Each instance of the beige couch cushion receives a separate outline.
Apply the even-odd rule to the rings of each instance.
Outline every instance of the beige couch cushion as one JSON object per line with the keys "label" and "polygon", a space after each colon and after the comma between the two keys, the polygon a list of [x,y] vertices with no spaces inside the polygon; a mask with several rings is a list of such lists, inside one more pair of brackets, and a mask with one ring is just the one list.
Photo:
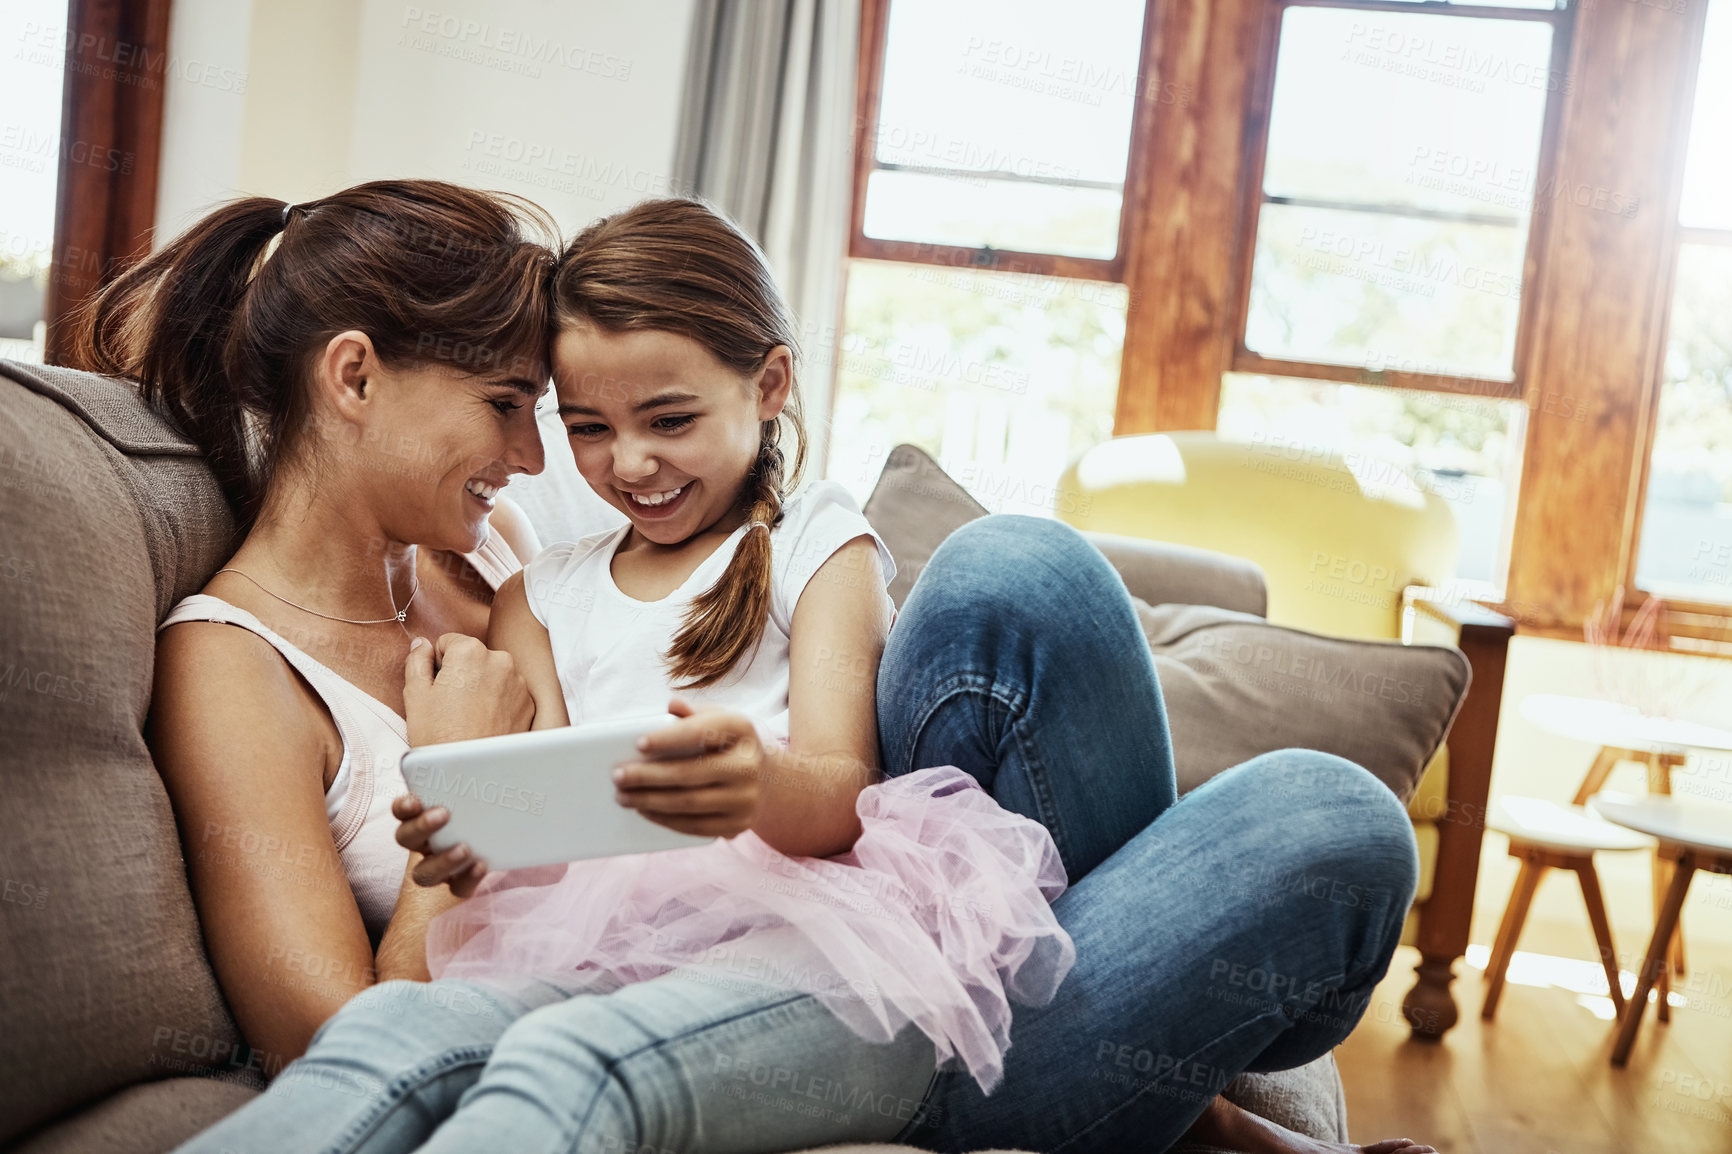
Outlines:
{"label": "beige couch cushion", "polygon": [[0,699],[5,803],[0,816],[0,1144],[59,1115],[138,1083],[233,1059],[240,1041],[205,956],[169,802],[143,740],[153,669],[155,624],[175,601],[200,587],[227,554],[231,523],[216,486],[196,452],[140,406],[131,386],[82,374],[0,363]]}
{"label": "beige couch cushion", "polygon": [[65,1120],[46,1127],[13,1149],[11,1154],[92,1154],[96,1152],[169,1151],[246,1103],[258,1093],[257,1089],[226,1077],[178,1077],[126,1087]]}
{"label": "beige couch cushion", "polygon": [[1406,802],[1436,749],[1441,745],[1465,697],[1471,674],[1466,657],[1456,648],[1334,638],[1270,624],[1263,619],[1210,606],[1154,604],[1135,599],[1138,616],[1151,647],[1168,713],[1181,794],[1258,754],[1291,746],[1334,753],[1367,768]]}

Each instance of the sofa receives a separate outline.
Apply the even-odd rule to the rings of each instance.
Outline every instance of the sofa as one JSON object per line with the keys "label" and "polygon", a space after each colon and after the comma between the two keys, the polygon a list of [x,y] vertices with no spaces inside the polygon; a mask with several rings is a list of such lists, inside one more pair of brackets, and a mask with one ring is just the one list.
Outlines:
{"label": "sofa", "polygon": [[[244,1045],[205,955],[173,815],[143,737],[152,675],[155,625],[180,598],[198,590],[230,554],[233,521],[198,450],[143,405],[130,382],[0,360],[0,730],[6,797],[0,825],[0,1147],[41,1154],[57,1151],[164,1151],[258,1094],[266,1079]],[[1458,649],[1325,639],[1267,623],[1262,574],[1246,560],[1156,542],[1096,536],[1134,595],[1168,701],[1183,790],[1262,750],[1295,745],[1326,749],[1366,765],[1405,799],[1456,716],[1471,674]],[[892,452],[866,511],[899,559],[898,600],[946,533],[984,511],[918,449]],[[1225,1092],[1248,1107],[1320,1139],[1347,1140],[1344,1095],[1331,1057],[1299,1070],[1238,1079]]]}

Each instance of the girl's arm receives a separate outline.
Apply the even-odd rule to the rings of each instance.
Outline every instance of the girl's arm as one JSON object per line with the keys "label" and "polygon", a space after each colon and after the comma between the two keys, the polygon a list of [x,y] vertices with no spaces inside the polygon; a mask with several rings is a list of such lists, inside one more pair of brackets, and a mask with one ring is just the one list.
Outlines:
{"label": "girl's arm", "polygon": [[862,830],[854,807],[858,794],[872,780],[878,765],[875,702],[876,675],[891,617],[874,541],[862,535],[834,552],[803,589],[793,614],[790,653],[790,747],[761,748],[750,719],[718,708],[696,711],[677,698],[670,711],[685,720],[644,737],[638,746],[650,760],[616,770],[620,803],[637,809],[659,823],[681,831],[710,836],[732,836],[750,827],[773,847],[788,855],[824,857],[850,850]]}
{"label": "girl's arm", "polygon": [[520,570],[505,581],[495,593],[486,642],[488,648],[511,654],[518,672],[527,684],[535,706],[535,716],[529,728],[535,730],[568,726],[569,721],[547,631],[530,610],[524,585],[524,572]]}
{"label": "girl's arm", "polygon": [[824,563],[802,591],[792,618],[789,679],[790,748],[769,750],[761,773],[758,814],[752,828],[769,844],[787,854],[825,857],[848,851],[862,832],[855,806],[860,791],[872,781],[880,764],[875,701],[877,673],[892,618],[875,542],[863,535],[844,545]]}
{"label": "girl's arm", "polygon": [[400,906],[375,954],[330,833],[324,798],[324,771],[342,755],[313,695],[266,642],[245,630],[221,623],[189,622],[172,626],[159,637],[148,740],[177,818],[195,903],[213,968],[244,1035],[273,1069],[300,1055],[319,1026],[353,995],[377,981],[417,975],[427,914]]}
{"label": "girl's arm", "polygon": [[[509,654],[516,671],[527,686],[535,707],[529,730],[567,726],[569,722],[547,632],[530,610],[525,591],[522,570],[508,578],[497,590],[491,612],[486,649]],[[488,870],[485,861],[471,860],[467,844],[461,843],[440,854],[424,855],[429,838],[448,821],[448,813],[442,806],[424,812],[420,800],[408,793],[393,803],[393,815],[401,821],[395,838],[417,858],[410,872],[415,884],[424,887],[447,886],[456,899],[470,897]]]}

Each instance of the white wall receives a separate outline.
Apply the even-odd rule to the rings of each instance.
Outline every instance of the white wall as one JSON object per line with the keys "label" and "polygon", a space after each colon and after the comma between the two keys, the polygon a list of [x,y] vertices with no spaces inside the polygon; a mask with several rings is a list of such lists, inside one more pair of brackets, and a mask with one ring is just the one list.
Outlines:
{"label": "white wall", "polygon": [[[158,244],[176,234],[216,203],[245,194],[306,201],[365,180],[395,177],[433,178],[523,195],[548,210],[566,236],[610,211],[668,191],[693,0],[442,0],[418,5],[382,0],[175,0],[171,26],[171,55],[156,226]],[[540,477],[514,481],[510,495],[524,505],[545,541],[571,539],[619,519],[577,476],[557,420],[542,420],[549,467]]]}
{"label": "white wall", "polygon": [[307,200],[356,182],[388,176],[437,178],[522,194],[544,206],[567,232],[639,199],[668,190],[693,0],[443,0],[421,5],[365,0],[176,0],[171,27],[171,53],[201,66],[170,70],[157,220],[159,238],[172,236],[215,202],[244,193]]}

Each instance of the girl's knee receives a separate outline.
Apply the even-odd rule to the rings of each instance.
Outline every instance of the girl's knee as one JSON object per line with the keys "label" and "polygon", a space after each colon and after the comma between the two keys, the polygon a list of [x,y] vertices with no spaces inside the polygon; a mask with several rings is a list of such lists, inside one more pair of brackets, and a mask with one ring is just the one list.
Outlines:
{"label": "girl's knee", "polygon": [[924,573],[955,574],[929,583],[980,611],[990,605],[992,613],[1046,615],[1051,609],[1050,600],[1062,605],[1088,605],[1101,595],[1123,594],[1123,583],[1108,561],[1074,528],[1054,519],[1017,514],[998,514],[982,517],[955,530],[936,550]]}

